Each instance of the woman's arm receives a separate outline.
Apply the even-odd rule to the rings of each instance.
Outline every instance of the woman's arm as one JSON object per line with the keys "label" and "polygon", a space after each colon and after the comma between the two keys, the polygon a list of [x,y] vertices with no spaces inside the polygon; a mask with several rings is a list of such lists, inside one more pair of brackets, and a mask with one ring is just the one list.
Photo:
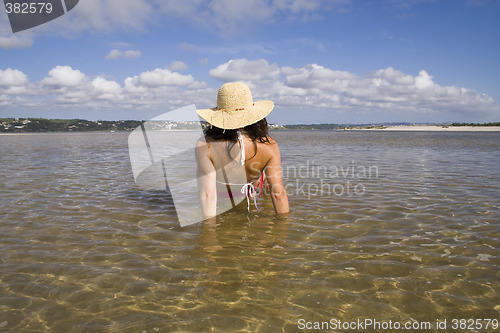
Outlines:
{"label": "woman's arm", "polygon": [[204,140],[200,139],[197,143],[196,148],[197,172],[198,189],[200,198],[202,212],[204,217],[209,218],[216,215],[217,194],[216,189],[216,175],[214,166],[210,158],[209,152],[207,144]]}
{"label": "woman's arm", "polygon": [[272,156],[265,169],[264,170],[265,175],[269,184],[271,197],[276,214],[284,214],[289,212],[289,206],[288,197],[285,188],[283,184],[282,177],[281,158],[279,148],[277,143],[273,143],[270,147]]}

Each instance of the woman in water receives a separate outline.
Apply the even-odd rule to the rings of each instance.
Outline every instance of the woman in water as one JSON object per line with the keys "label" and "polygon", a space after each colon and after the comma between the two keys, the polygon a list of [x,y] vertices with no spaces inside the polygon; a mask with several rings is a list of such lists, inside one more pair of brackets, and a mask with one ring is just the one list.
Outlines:
{"label": "woman in water", "polygon": [[[224,211],[233,207],[246,197],[248,210],[252,201],[258,211],[255,186],[259,187],[262,194],[264,180],[267,182],[275,212],[279,214],[284,214],[289,212],[288,198],[283,184],[281,172],[281,159],[278,144],[268,133],[268,125],[265,118],[272,110],[275,104],[271,101],[253,101],[250,89],[244,83],[238,82],[224,84],[218,91],[217,108],[197,110],[198,115],[208,122],[205,132],[204,140],[199,140],[197,144],[196,155],[198,167],[199,188],[202,213],[205,218],[214,217],[220,210]],[[219,203],[218,209],[217,198],[224,198]],[[225,203],[225,207],[219,207]]]}

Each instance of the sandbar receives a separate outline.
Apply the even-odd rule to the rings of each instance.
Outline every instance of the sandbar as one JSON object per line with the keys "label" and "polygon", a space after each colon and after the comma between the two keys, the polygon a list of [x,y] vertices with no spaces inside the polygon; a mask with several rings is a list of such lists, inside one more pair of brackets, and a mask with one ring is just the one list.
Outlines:
{"label": "sandbar", "polygon": [[360,128],[352,128],[352,130],[364,130],[387,131],[453,131],[476,132],[485,132],[500,131],[500,126],[452,126],[430,125],[403,125],[399,126],[383,126]]}

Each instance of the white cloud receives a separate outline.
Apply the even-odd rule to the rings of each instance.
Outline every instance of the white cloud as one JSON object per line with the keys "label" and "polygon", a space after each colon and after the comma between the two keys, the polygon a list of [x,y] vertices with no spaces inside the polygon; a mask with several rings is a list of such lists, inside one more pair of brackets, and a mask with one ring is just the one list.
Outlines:
{"label": "white cloud", "polygon": [[[14,105],[13,98],[7,98],[5,94],[17,95],[12,91],[14,87],[18,90],[17,98],[24,101],[16,102],[16,106],[38,106],[37,108],[47,108],[51,109],[77,106],[84,109],[114,109],[149,108],[161,105],[166,108],[182,106],[182,101],[189,100],[193,91],[206,90],[206,84],[195,80],[191,75],[185,75],[166,69],[156,69],[152,71],[146,71],[124,80],[123,85],[102,75],[94,78],[90,78],[82,72],[67,66],[57,66],[48,72],[48,76],[36,83],[30,83],[22,72],[10,69],[0,72],[0,78],[5,85],[0,87],[0,96],[2,96],[2,105]],[[20,89],[31,85],[32,90],[31,97],[25,90]],[[199,95],[203,95],[203,91]]]}
{"label": "white cloud", "polygon": [[273,16],[274,11],[267,0],[247,0],[243,1],[225,0],[212,0],[210,3],[211,15],[213,20],[209,21],[218,27],[222,35],[230,35],[253,22],[259,22],[268,21]]}
{"label": "white cloud", "polygon": [[436,86],[435,85],[433,81],[431,76],[424,70],[421,70],[419,74],[415,79],[415,86],[419,89],[431,89]]}
{"label": "white cloud", "polygon": [[77,7],[69,13],[59,18],[50,25],[45,25],[42,27],[50,33],[71,34],[78,33],[84,31],[108,32],[117,31],[130,31],[145,30],[145,26],[155,17],[155,11],[151,1],[145,0],[87,0],[80,1]]}
{"label": "white cloud", "polygon": [[14,70],[10,68],[9,68],[5,70],[0,70],[0,86],[9,87],[15,86],[13,87],[23,86],[27,84],[28,82],[28,77],[22,72],[18,70]]}
{"label": "white cloud", "polygon": [[[351,0],[249,0],[243,1],[223,0],[86,0],[80,2],[76,8],[66,15],[60,17],[49,24],[42,25],[31,32],[38,34],[48,33],[69,36],[86,31],[108,33],[118,31],[147,31],[148,27],[165,21],[178,19],[199,29],[205,30],[210,29],[223,36],[232,36],[253,27],[294,19],[309,19],[313,17],[321,17],[325,12],[344,7]],[[28,47],[32,44],[28,40],[4,41],[5,45],[19,45],[15,47]],[[184,47],[192,47],[193,45],[185,44]]]}
{"label": "white cloud", "polygon": [[[345,71],[332,70],[315,64],[311,65],[308,65],[294,72],[290,72],[286,77],[285,82],[287,86],[308,89],[314,88],[329,91],[333,91],[337,92],[344,91],[357,81],[353,80],[356,76],[355,75]],[[288,67],[285,71],[291,71]]]}
{"label": "white cloud", "polygon": [[32,38],[30,37],[24,36],[12,35],[10,36],[0,36],[0,48],[7,49],[13,49],[28,48],[32,46],[34,42]]}
{"label": "white cloud", "polygon": [[22,104],[24,99],[19,96],[28,96],[33,94],[28,78],[23,72],[9,68],[5,70],[0,70],[0,106],[4,106],[10,103],[18,102]]}
{"label": "white cloud", "polygon": [[141,73],[138,78],[138,85],[147,87],[168,86],[185,86],[190,84],[194,82],[194,78],[190,75],[183,75],[172,71],[168,69],[160,69],[158,68],[154,70]]}
{"label": "white cloud", "polygon": [[381,69],[371,74],[373,78],[375,85],[379,84],[380,85],[402,85],[400,86],[414,85],[415,79],[413,76],[400,72],[391,67],[385,69]]}
{"label": "white cloud", "polygon": [[44,85],[64,87],[74,87],[78,86],[83,85],[88,82],[87,76],[78,70],[74,70],[69,66],[57,66],[50,71],[49,72],[49,76],[45,78],[41,81]]}
{"label": "white cloud", "polygon": [[105,58],[111,60],[116,60],[121,58],[130,59],[135,58],[139,58],[142,56],[142,52],[138,50],[129,50],[123,51],[116,49],[112,49]]}
{"label": "white cloud", "polygon": [[4,106],[9,106],[11,103],[10,97],[8,95],[4,94],[0,94],[0,107]]}
{"label": "white cloud", "polygon": [[320,17],[326,12],[339,8],[341,8],[350,3],[350,0],[248,0],[244,1],[224,0],[192,0],[188,1],[166,0],[155,0],[155,3],[161,13],[170,17],[179,18],[196,26],[205,29],[213,29],[223,36],[231,36],[257,25],[255,24],[263,25],[282,20],[298,19],[305,20],[315,17]]}
{"label": "white cloud", "polygon": [[122,87],[117,82],[113,81],[109,81],[102,77],[96,77],[91,83],[91,85],[94,89],[95,93],[99,99],[106,100],[119,101],[123,99],[122,91]]}
{"label": "white cloud", "polygon": [[359,113],[390,113],[397,114],[402,112],[411,114],[426,113],[438,114],[442,112],[461,113],[475,113],[490,114],[496,112],[500,112],[500,108],[490,96],[479,94],[473,90],[451,86],[440,86],[433,81],[433,77],[423,70],[416,76],[409,75],[396,70],[391,67],[366,74],[361,76],[345,71],[334,70],[315,64],[307,65],[301,68],[285,67],[280,68],[275,64],[270,64],[264,59],[251,61],[244,59],[236,59],[220,65],[210,71],[211,76],[224,82],[229,81],[244,81],[250,84],[254,96],[273,99],[278,107],[313,110],[319,109],[342,112],[347,111]]}
{"label": "white cloud", "polygon": [[182,71],[188,69],[188,65],[181,61],[174,61],[170,63],[170,64],[167,68],[171,70],[172,71]]}
{"label": "white cloud", "polygon": [[115,60],[123,56],[123,52],[119,50],[115,49],[112,49],[105,58],[107,59],[114,60]]}
{"label": "white cloud", "polygon": [[277,64],[270,64],[264,59],[250,61],[246,59],[238,59],[234,60],[231,60],[226,63],[220,65],[209,71],[210,76],[226,82],[231,81],[236,81],[259,82],[273,80],[277,80],[280,75],[280,70]]}
{"label": "white cloud", "polygon": [[[244,81],[250,85],[254,99],[270,99],[274,101],[278,112],[305,112],[302,122],[308,122],[308,116],[317,111],[333,115],[346,111],[361,122],[369,116],[375,119],[384,114],[386,119],[404,120],[410,116],[414,119],[422,115],[426,117],[444,115],[454,120],[454,116],[466,116],[475,121],[481,117],[491,119],[500,115],[500,106],[491,97],[463,87],[440,86],[428,72],[423,70],[416,75],[407,74],[390,67],[362,75],[331,69],[314,63],[301,67],[281,67],[264,59],[253,60],[235,59],[210,69],[210,75],[221,82],[234,81]],[[32,108],[51,110],[77,106],[82,109],[111,109],[115,110],[130,109],[171,109],[195,103],[200,107],[215,107],[218,86],[208,87],[206,83],[195,79],[192,75],[184,74],[174,71],[172,67],[183,68],[180,62],[168,68],[146,71],[127,77],[121,84],[103,75],[91,78],[79,70],[68,66],[56,66],[40,82],[31,82],[23,72],[10,68],[0,71],[0,109]]]}
{"label": "white cloud", "polygon": [[127,50],[123,53],[123,57],[126,58],[140,58],[142,56],[142,52],[138,50]]}

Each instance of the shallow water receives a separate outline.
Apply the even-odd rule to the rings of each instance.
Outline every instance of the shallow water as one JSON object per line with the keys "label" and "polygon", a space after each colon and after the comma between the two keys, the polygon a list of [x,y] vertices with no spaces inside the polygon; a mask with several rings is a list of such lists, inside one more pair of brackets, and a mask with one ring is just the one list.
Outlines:
{"label": "shallow water", "polygon": [[64,133],[0,136],[0,332],[208,332],[212,331],[287,332],[300,331],[301,324],[337,320],[349,322],[368,319],[384,322],[429,322],[446,321],[451,332],[453,319],[500,319],[499,277],[500,219],[500,133],[286,131],[272,133],[279,142],[283,158],[284,177],[292,211],[289,218],[275,219],[270,200],[260,201],[263,212],[246,213],[246,203],[218,217],[216,228],[199,224],[181,228],[176,219],[174,206],[165,191],[143,191],[134,184],[127,148],[127,133]]}

